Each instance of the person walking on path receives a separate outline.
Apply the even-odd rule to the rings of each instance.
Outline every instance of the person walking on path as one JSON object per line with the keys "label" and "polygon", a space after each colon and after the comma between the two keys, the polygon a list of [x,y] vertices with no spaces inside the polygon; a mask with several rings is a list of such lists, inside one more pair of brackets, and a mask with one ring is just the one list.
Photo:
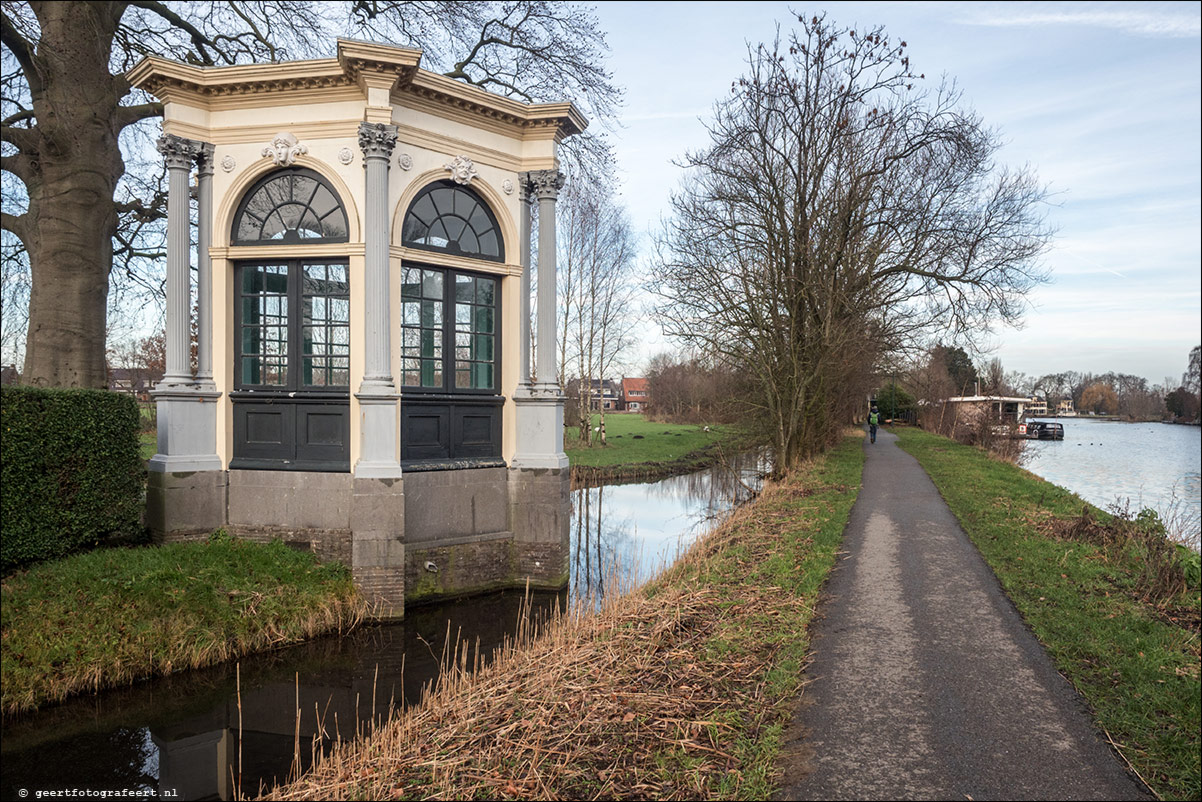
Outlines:
{"label": "person walking on path", "polygon": [[806,671],[809,679],[783,754],[784,784],[781,799],[1151,799],[1144,786],[1129,776],[1094,729],[1088,709],[1029,630],[917,461],[898,448],[894,434],[882,431],[882,446],[868,450],[861,489],[845,531],[843,556],[825,586],[814,631],[813,659]]}
{"label": "person walking on path", "polygon": [[869,429],[870,433],[870,442],[875,444],[879,419],[879,414],[878,409],[874,404],[871,408],[868,418]]}

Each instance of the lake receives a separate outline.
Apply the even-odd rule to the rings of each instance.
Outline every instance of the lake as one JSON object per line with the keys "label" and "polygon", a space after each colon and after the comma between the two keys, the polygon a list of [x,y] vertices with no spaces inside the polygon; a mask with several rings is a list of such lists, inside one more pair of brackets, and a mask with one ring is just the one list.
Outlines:
{"label": "lake", "polygon": [[1202,431],[1201,427],[1155,423],[1132,423],[1081,418],[1055,418],[1065,429],[1064,441],[1028,441],[1021,465],[1035,474],[1075,493],[1101,509],[1129,506],[1133,512],[1145,507],[1156,509],[1166,522],[1183,521],[1187,529],[1192,529],[1193,545],[1198,548],[1197,528],[1202,512]]}

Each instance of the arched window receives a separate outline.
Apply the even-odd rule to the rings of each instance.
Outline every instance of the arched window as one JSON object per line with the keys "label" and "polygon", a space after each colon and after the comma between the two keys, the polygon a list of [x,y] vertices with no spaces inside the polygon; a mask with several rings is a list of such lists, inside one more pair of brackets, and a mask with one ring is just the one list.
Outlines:
{"label": "arched window", "polygon": [[402,243],[406,246],[429,251],[441,252],[498,262],[505,260],[498,222],[488,205],[470,189],[445,180],[433,183],[421,190],[410,206],[405,216],[402,231]]}
{"label": "arched window", "polygon": [[304,243],[348,242],[348,223],[345,210],[336,193],[327,181],[314,171],[303,168],[289,168],[265,175],[246,193],[234,217],[232,240],[234,245],[258,245]]}

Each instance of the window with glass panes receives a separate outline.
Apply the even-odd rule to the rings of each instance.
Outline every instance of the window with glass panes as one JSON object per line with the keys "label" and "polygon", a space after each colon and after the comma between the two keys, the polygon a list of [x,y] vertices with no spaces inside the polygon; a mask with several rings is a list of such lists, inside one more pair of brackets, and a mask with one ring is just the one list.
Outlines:
{"label": "window with glass panes", "polygon": [[239,265],[237,385],[244,389],[258,388],[288,390],[349,388],[350,333],[349,316],[349,287],[346,264],[333,261],[294,260],[280,263]]}
{"label": "window with glass panes", "polygon": [[497,393],[497,325],[499,294],[498,278],[472,273],[426,267],[410,266],[404,268],[402,282],[401,383],[404,388],[443,392]]}

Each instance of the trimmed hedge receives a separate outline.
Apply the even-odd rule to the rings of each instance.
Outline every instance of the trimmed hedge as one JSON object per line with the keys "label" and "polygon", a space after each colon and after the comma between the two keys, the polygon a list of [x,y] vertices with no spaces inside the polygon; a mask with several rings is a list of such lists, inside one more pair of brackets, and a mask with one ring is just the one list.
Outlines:
{"label": "trimmed hedge", "polygon": [[140,415],[132,396],[100,390],[5,387],[0,394],[0,448],[3,454],[0,481],[3,533],[0,542],[0,561],[6,574],[19,567],[60,557],[107,542],[145,539],[141,519],[146,470],[139,453]]}

